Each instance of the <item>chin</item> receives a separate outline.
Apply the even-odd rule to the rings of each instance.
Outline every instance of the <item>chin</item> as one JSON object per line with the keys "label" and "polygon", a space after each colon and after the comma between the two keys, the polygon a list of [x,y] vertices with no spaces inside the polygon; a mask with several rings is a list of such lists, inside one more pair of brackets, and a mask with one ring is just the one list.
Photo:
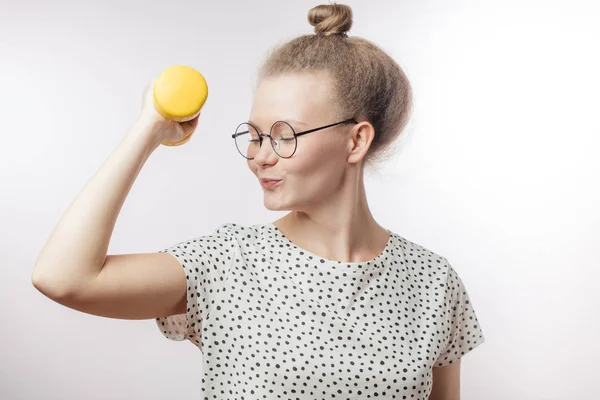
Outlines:
{"label": "chin", "polygon": [[293,204],[291,204],[287,199],[283,199],[278,196],[272,196],[268,193],[265,193],[263,200],[264,207],[271,211],[289,211],[293,208]]}
{"label": "chin", "polygon": [[266,201],[264,203],[265,208],[271,211],[286,211],[290,209],[282,204],[274,204],[270,202]]}

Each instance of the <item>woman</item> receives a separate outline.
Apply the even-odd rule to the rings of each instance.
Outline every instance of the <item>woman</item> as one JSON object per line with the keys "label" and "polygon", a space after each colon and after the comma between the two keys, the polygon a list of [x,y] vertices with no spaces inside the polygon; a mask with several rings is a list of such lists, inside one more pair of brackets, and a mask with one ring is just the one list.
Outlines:
{"label": "woman", "polygon": [[145,161],[164,140],[179,141],[195,130],[197,119],[181,124],[165,120],[155,112],[148,89],[142,113],[133,129],[78,196],[60,222],[38,258],[32,278],[35,286],[50,298],[70,308],[105,317],[128,319],[155,319],[164,336],[172,340],[189,340],[203,351],[203,397],[212,399],[267,398],[364,398],[459,399],[460,358],[485,340],[463,283],[446,259],[380,226],[369,212],[363,179],[364,166],[379,158],[404,128],[412,108],[411,88],[401,68],[385,52],[366,40],[347,36],[353,20],[349,6],[333,4],[312,8],[309,19],[316,33],[297,38],[272,51],[261,69],[248,123],[239,124],[233,136],[236,146],[263,187],[266,208],[291,212],[273,223],[246,226],[225,222],[211,234],[178,243],[158,253],[106,255],[108,245],[120,208]]}

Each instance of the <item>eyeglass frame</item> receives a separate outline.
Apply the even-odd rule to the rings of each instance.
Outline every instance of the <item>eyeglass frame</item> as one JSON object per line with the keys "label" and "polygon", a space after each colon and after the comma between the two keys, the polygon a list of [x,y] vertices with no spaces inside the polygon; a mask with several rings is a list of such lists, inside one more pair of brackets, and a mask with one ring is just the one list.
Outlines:
{"label": "eyeglass frame", "polygon": [[[263,141],[263,137],[269,137],[272,148],[275,153],[278,157],[286,159],[290,158],[294,155],[296,151],[298,146],[297,137],[300,136],[317,131],[345,123],[349,123],[358,124],[358,121],[354,118],[350,118],[343,121],[315,128],[300,132],[296,132],[292,126],[287,122],[282,120],[274,122],[269,130],[269,134],[261,133],[257,127],[248,122],[244,122],[239,124],[236,130],[243,124],[246,124],[254,128],[258,134],[259,140],[259,148],[261,148]],[[288,157],[283,157],[275,150],[274,143],[275,139],[271,135],[272,130],[275,125],[280,122],[287,124],[291,128],[294,135],[295,141],[295,147],[293,153]],[[244,134],[249,133],[249,131],[242,132],[237,132],[231,135],[235,142],[235,138]],[[243,155],[240,150],[236,143],[236,148],[243,157],[248,160],[253,160],[254,158],[249,158]]]}

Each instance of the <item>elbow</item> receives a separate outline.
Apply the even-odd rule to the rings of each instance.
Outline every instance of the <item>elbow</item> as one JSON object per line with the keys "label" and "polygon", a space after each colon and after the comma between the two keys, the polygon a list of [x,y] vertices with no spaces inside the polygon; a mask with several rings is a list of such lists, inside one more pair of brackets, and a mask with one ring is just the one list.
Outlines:
{"label": "elbow", "polygon": [[66,285],[51,281],[51,280],[43,276],[39,271],[34,269],[31,278],[31,283],[37,290],[50,299],[55,300],[67,297],[71,291]]}

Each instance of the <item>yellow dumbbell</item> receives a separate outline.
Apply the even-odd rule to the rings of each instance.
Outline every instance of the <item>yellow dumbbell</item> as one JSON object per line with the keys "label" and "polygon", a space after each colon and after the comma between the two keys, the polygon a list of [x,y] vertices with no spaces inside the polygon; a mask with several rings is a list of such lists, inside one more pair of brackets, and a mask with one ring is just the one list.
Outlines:
{"label": "yellow dumbbell", "polygon": [[[175,65],[164,70],[155,81],[153,89],[154,104],[157,111],[165,118],[179,122],[183,122],[191,120],[198,115],[208,96],[208,87],[206,81],[202,75],[193,68],[181,65]],[[193,132],[178,142],[173,142],[165,141],[161,144],[169,146],[177,146],[185,143],[189,140]]]}

